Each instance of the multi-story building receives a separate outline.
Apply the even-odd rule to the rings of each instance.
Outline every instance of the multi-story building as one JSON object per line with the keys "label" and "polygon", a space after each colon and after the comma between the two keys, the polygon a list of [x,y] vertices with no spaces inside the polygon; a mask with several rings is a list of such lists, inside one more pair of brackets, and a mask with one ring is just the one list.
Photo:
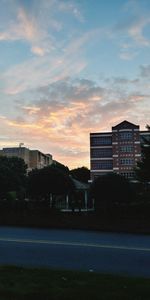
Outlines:
{"label": "multi-story building", "polygon": [[41,152],[38,150],[31,150],[25,147],[22,147],[21,146],[17,147],[3,148],[4,149],[0,150],[0,155],[6,156],[9,157],[18,157],[22,158],[27,165],[27,170],[28,172],[32,170],[33,169],[37,168],[39,169],[52,164],[52,155],[50,154],[45,154]]}
{"label": "multi-story building", "polygon": [[32,169],[36,168],[40,169],[47,166],[52,164],[53,160],[52,159],[52,155],[50,154],[45,154],[41,152],[38,150],[30,150],[30,156],[29,165],[30,169]]}
{"label": "multi-story building", "polygon": [[90,136],[90,151],[91,173],[91,179],[92,181],[95,177],[109,173],[116,173],[124,176],[128,178],[134,178],[134,169],[138,161],[141,157],[141,144],[143,144],[146,138],[150,141],[150,131],[140,131],[139,125],[135,125],[127,121],[124,121],[119,124],[113,127],[111,132],[91,133]]}

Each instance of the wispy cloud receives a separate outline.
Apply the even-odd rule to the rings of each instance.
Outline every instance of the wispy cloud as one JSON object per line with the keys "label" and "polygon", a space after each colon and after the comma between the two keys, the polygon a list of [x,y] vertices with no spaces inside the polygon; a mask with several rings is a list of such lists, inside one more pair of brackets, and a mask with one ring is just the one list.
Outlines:
{"label": "wispy cloud", "polygon": [[74,2],[73,4],[73,1],[67,2],[60,1],[59,4],[57,2],[58,6],[58,9],[63,12],[67,12],[68,14],[68,12],[74,15],[76,19],[77,18],[80,22],[84,22],[84,17],[80,10],[79,9],[79,8],[76,3],[76,6]]}
{"label": "wispy cloud", "polygon": [[149,12],[141,9],[141,3],[137,1],[128,1],[124,7],[124,17],[116,23],[112,30],[110,35],[118,41],[118,45],[120,49],[119,57],[124,60],[132,60],[138,56],[141,50],[141,48],[145,48],[150,47],[150,41],[149,34],[146,32],[149,30],[150,26],[150,21]]}
{"label": "wispy cloud", "polygon": [[38,39],[40,35],[40,32],[35,20],[32,16],[32,18],[29,17],[23,8],[19,8],[16,14],[16,20],[12,20],[14,21],[8,23],[8,29],[7,27],[6,31],[0,32],[0,40],[18,40],[23,39],[31,42],[34,40]]}
{"label": "wispy cloud", "polygon": [[129,51],[123,49],[123,50],[120,51],[119,57],[124,60],[128,60],[126,61],[130,60],[129,61],[136,57],[138,54],[137,52]]}
{"label": "wispy cloud", "polygon": [[[144,36],[144,30],[150,23],[150,17],[146,17],[142,15],[140,16],[132,16],[132,18],[129,18],[125,21],[123,21],[119,23],[115,26],[115,28],[118,32],[123,33],[128,35],[124,37],[127,38],[125,39],[129,38],[138,45],[141,46],[150,46],[150,39]],[[130,44],[126,42],[125,44],[125,41],[123,45],[127,44],[129,48]]]}
{"label": "wispy cloud", "polygon": [[1,78],[3,81],[5,86],[4,91],[7,94],[11,94],[13,95],[21,93],[21,92],[36,88],[40,86],[43,86],[49,83],[58,81],[63,79],[74,74],[74,76],[82,71],[86,67],[86,62],[78,59],[75,53],[75,57],[74,55],[67,57],[60,57],[54,56],[52,57],[46,56],[36,59],[27,61],[17,66],[12,67],[8,71],[4,72]]}
{"label": "wispy cloud", "polygon": [[78,74],[86,67],[87,63],[84,57],[83,52],[84,47],[93,39],[94,39],[100,34],[100,30],[95,29],[90,31],[83,34],[75,39],[71,40],[62,50],[57,53],[57,50],[49,55],[43,56],[43,50],[37,47],[32,49],[33,51],[38,53],[41,57],[36,58],[36,57],[22,63],[18,65],[16,65],[4,72],[1,78],[4,82],[5,87],[4,92],[7,94],[17,94],[27,90],[35,88],[39,86],[44,86],[49,83],[58,81],[63,79],[69,76],[75,76]]}
{"label": "wispy cloud", "polygon": [[144,35],[144,31],[145,27],[147,27],[150,23],[150,17],[144,18],[145,17],[140,17],[142,18],[138,18],[140,19],[136,21],[131,24],[128,29],[128,32],[131,37],[136,43],[142,46],[150,46],[150,39],[146,38]]}
{"label": "wispy cloud", "polygon": [[0,23],[0,41],[22,41],[26,42],[31,46],[30,48],[32,53],[37,55],[42,56],[50,52],[55,48],[56,40],[53,33],[61,31],[64,25],[63,21],[60,20],[60,13],[65,15],[66,14],[75,17],[79,22],[83,21],[82,13],[80,11],[78,6],[73,2],[68,2],[56,0],[50,0],[39,2],[33,0],[31,5],[30,10],[23,6],[23,2],[17,5],[17,1],[14,0],[13,4],[8,0],[7,0],[5,4],[10,6],[9,9],[11,12],[11,19],[8,19],[4,27]]}

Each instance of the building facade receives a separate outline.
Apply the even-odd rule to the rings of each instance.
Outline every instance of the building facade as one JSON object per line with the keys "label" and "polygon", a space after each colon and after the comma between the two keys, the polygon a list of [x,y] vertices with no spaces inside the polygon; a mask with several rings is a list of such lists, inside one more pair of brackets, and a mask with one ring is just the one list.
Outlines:
{"label": "building facade", "polygon": [[41,152],[38,150],[31,150],[25,147],[22,147],[21,146],[17,147],[3,148],[4,149],[0,150],[0,155],[10,157],[18,157],[23,159],[27,166],[27,170],[28,172],[35,168],[40,169],[47,166],[52,164],[52,155],[50,154],[45,154]]}
{"label": "building facade", "polygon": [[143,144],[146,139],[150,140],[150,131],[140,131],[139,125],[133,124],[127,121],[124,121],[119,124],[113,127],[111,132],[91,133],[90,136],[90,153],[91,175],[91,181],[98,176],[110,173],[116,173],[124,176],[127,178],[132,179],[134,176],[134,169],[137,163],[137,161],[141,159],[141,144]]}

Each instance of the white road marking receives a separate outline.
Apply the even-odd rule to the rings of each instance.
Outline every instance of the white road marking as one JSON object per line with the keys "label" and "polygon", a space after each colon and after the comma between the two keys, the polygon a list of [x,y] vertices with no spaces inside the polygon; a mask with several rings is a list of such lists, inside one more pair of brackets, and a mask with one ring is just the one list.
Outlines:
{"label": "white road marking", "polygon": [[24,239],[5,238],[0,238],[0,242],[7,242],[24,243],[42,244],[54,245],[67,246],[75,246],[88,247],[97,248],[114,249],[123,250],[140,251],[145,251],[150,252],[150,248],[141,247],[123,246],[116,245],[102,244],[97,243],[91,244],[93,243],[75,242],[70,242],[55,240],[57,241],[42,240]]}

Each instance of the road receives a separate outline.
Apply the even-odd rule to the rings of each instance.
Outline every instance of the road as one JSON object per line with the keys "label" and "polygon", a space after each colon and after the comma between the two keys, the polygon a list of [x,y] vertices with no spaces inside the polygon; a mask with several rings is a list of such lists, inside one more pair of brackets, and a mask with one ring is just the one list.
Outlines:
{"label": "road", "polygon": [[68,269],[116,274],[135,276],[150,277],[150,236],[124,234],[92,232],[88,231],[70,230],[28,229],[30,228],[0,227],[0,265],[12,265],[39,267],[46,267],[56,269]]}

